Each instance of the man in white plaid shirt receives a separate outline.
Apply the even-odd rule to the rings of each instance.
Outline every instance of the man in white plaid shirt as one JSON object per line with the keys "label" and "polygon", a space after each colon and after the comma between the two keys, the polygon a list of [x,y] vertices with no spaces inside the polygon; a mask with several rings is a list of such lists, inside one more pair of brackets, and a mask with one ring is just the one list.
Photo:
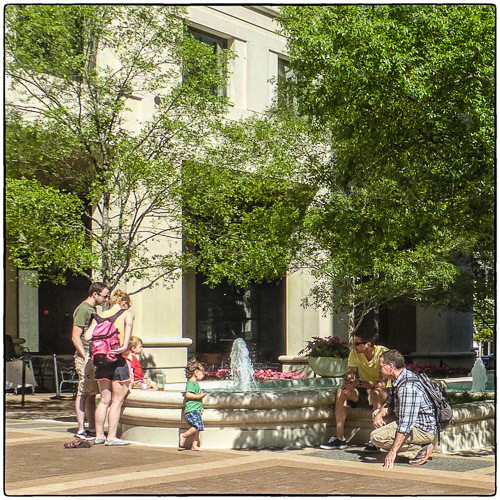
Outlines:
{"label": "man in white plaid shirt", "polygon": [[[383,468],[392,468],[397,455],[410,458],[409,463],[414,466],[423,465],[427,460],[434,449],[433,441],[437,430],[437,424],[433,405],[428,395],[419,382],[415,374],[406,369],[403,356],[396,350],[390,350],[383,353],[380,358],[380,371],[381,379],[392,380],[392,397],[389,397],[380,410],[374,412],[374,430],[371,434],[371,440],[375,446],[388,451]],[[389,423],[390,419],[394,420]]]}

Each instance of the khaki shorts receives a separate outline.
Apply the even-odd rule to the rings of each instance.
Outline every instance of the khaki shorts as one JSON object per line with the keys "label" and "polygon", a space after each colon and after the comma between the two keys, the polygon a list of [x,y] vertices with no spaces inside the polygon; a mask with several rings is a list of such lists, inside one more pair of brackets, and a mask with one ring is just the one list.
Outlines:
{"label": "khaki shorts", "polygon": [[88,356],[84,359],[77,354],[75,354],[74,359],[75,364],[75,368],[79,378],[78,389],[77,395],[80,396],[84,394],[96,395],[99,391],[98,385],[95,379],[95,369],[94,365]]}
{"label": "khaki shorts", "polygon": [[[402,456],[411,459],[415,458],[422,447],[434,441],[434,435],[415,427],[406,437],[398,452],[398,456]],[[390,450],[396,437],[398,425],[393,413],[385,419],[386,425],[376,429],[371,432],[370,439],[374,445],[386,451]],[[373,419],[380,410],[377,409],[371,414]]]}

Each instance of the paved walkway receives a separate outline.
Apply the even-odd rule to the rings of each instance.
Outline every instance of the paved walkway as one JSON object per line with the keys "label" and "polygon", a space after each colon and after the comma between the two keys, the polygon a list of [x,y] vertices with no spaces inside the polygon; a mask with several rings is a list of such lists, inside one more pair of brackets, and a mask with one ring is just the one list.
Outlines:
{"label": "paved walkway", "polygon": [[338,451],[325,451],[317,449],[267,451],[210,450],[200,453],[167,448],[136,445],[117,447],[94,446],[89,449],[64,450],[63,444],[71,440],[76,428],[73,413],[73,402],[68,395],[62,400],[50,400],[50,394],[26,395],[26,407],[20,408],[20,396],[6,396],[5,473],[5,492],[9,495],[172,495],[237,494],[323,495],[491,495],[496,491],[495,476],[495,457],[492,450],[480,450],[454,455],[433,454],[430,461],[422,467],[412,467],[405,463],[397,463],[392,471],[382,469],[384,454],[364,457],[359,447]]}

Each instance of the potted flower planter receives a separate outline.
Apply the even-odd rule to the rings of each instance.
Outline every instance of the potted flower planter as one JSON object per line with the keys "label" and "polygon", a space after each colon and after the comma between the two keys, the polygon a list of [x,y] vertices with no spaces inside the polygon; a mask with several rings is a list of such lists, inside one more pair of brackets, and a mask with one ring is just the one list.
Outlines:
{"label": "potted flower planter", "polygon": [[335,336],[327,337],[313,337],[299,353],[307,356],[309,367],[318,375],[328,377],[340,377],[346,374],[347,362],[350,351],[348,343]]}
{"label": "potted flower planter", "polygon": [[347,358],[325,357],[314,357],[308,356],[308,362],[310,367],[316,374],[321,376],[338,377],[345,375],[347,367]]}

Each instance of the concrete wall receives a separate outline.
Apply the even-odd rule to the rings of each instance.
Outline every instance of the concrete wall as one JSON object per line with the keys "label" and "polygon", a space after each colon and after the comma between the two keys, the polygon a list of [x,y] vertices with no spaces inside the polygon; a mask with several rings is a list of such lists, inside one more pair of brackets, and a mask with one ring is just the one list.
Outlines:
{"label": "concrete wall", "polygon": [[277,26],[271,17],[251,8],[245,6],[225,5],[207,6],[203,5],[192,5],[188,7],[189,22],[193,27],[228,40],[228,46],[237,56],[229,69],[232,73],[230,77],[227,92],[234,105],[228,116],[231,120],[257,113],[262,113],[271,104],[274,92],[270,79],[277,77],[278,67],[278,56],[286,54],[285,39],[275,33]]}
{"label": "concrete wall", "polygon": [[286,353],[282,353],[290,356],[294,356],[305,347],[306,343],[313,337],[317,336],[324,337],[332,335],[338,335],[342,340],[347,340],[347,329],[345,324],[339,315],[323,315],[322,311],[309,308],[302,307],[302,301],[307,295],[314,282],[314,278],[306,271],[293,273],[288,275],[286,283]]}
{"label": "concrete wall", "polygon": [[8,259],[8,252],[5,261],[6,265],[5,266],[5,309],[4,313],[5,329],[5,333],[13,338],[19,337],[18,314],[18,290],[17,271],[12,263]]}

